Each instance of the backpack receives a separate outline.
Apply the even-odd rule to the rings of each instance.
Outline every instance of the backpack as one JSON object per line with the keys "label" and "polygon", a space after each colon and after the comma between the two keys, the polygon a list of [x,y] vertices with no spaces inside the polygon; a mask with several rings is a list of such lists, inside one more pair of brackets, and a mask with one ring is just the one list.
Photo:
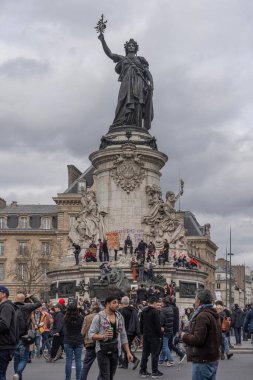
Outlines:
{"label": "backpack", "polygon": [[27,334],[29,326],[28,327],[28,322],[26,318],[22,309],[22,306],[18,305],[14,305],[16,306],[15,311],[17,322],[18,327],[18,331],[19,337],[23,337],[22,336]]}
{"label": "backpack", "polygon": [[30,330],[29,329],[29,322],[26,317],[21,305],[15,305],[15,312],[17,327],[16,331],[17,341],[21,339],[24,345],[29,345],[34,343],[35,339],[35,335],[34,331]]}
{"label": "backpack", "polygon": [[128,335],[140,335],[139,319],[138,318],[137,312],[133,309],[131,313],[131,315],[127,332]]}
{"label": "backpack", "polygon": [[228,332],[230,328],[231,323],[231,319],[230,317],[226,317],[226,315],[223,319],[221,327],[223,333],[224,332]]}

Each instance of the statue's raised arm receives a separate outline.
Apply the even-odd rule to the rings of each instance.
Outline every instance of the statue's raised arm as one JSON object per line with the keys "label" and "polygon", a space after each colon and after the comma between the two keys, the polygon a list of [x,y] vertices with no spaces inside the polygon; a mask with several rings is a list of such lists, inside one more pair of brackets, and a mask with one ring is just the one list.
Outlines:
{"label": "statue's raised arm", "polygon": [[97,24],[96,29],[99,34],[98,39],[101,41],[103,49],[106,55],[116,63],[115,72],[120,75],[118,80],[121,82],[115,116],[112,127],[129,126],[144,128],[148,130],[151,128],[151,122],[153,119],[153,103],[152,101],[154,85],[152,76],[149,70],[149,65],[145,57],[137,56],[137,52],[139,48],[138,44],[132,38],[124,44],[125,51],[125,55],[120,55],[112,53],[107,44],[104,37],[104,33],[107,21],[104,20],[102,14],[101,18]]}
{"label": "statue's raised arm", "polygon": [[120,57],[116,54],[112,53],[108,46],[106,42],[103,34],[100,34],[98,37],[99,40],[101,41],[103,49],[106,55],[115,62],[119,61],[120,59]]}

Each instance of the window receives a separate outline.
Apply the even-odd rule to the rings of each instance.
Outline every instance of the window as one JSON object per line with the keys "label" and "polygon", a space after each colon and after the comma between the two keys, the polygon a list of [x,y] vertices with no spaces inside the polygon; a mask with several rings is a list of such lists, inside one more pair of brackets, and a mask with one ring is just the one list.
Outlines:
{"label": "window", "polygon": [[69,216],[69,219],[70,227],[75,224],[76,220],[76,217],[74,216]]}
{"label": "window", "polygon": [[77,185],[77,192],[79,193],[83,193],[85,191],[86,187],[86,182],[84,181],[79,181]]}
{"label": "window", "polygon": [[47,263],[42,263],[41,266],[42,276],[45,278],[47,278],[47,273],[49,269],[49,267]]}
{"label": "window", "polygon": [[4,269],[4,264],[2,263],[0,263],[0,280],[4,280],[5,276]]}
{"label": "window", "polygon": [[4,218],[2,217],[0,217],[0,229],[3,229],[4,227]]}
{"label": "window", "polygon": [[26,242],[19,242],[19,255],[24,256],[26,253],[27,245],[26,247]]}
{"label": "window", "polygon": [[3,256],[4,254],[4,242],[0,242],[0,256]]}
{"label": "window", "polygon": [[42,242],[42,255],[49,256],[50,254],[50,242]]}
{"label": "window", "polygon": [[18,276],[20,280],[25,280],[27,277],[27,265],[23,263],[19,264],[18,265]]}
{"label": "window", "polygon": [[23,229],[27,229],[28,227],[28,218],[26,217],[21,217],[20,220],[20,228]]}
{"label": "window", "polygon": [[220,289],[220,283],[217,283],[216,286],[217,289]]}
{"label": "window", "polygon": [[221,275],[219,274],[217,274],[217,280],[220,280],[221,279]]}
{"label": "window", "polygon": [[45,229],[49,229],[51,228],[50,223],[51,225],[50,220],[50,218],[48,217],[46,217],[42,219],[42,228]]}

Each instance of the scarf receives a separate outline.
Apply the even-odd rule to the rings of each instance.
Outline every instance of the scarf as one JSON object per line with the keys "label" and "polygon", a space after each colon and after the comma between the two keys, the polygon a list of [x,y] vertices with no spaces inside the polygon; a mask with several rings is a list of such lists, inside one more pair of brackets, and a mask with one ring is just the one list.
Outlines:
{"label": "scarf", "polygon": [[199,306],[193,313],[189,320],[190,325],[191,325],[193,320],[203,309],[208,308],[213,308],[213,304],[203,304]]}

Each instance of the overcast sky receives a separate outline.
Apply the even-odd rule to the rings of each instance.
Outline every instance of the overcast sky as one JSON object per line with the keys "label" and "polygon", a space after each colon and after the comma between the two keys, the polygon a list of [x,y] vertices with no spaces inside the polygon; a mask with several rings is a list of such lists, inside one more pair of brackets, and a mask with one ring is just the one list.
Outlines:
{"label": "overcast sky", "polygon": [[130,38],[136,39],[139,44],[139,54],[148,60],[154,80],[154,96],[155,118],[150,132],[157,138],[158,148],[169,156],[169,160],[162,173],[162,191],[178,189],[179,176],[185,180],[185,192],[181,202],[181,209],[193,211],[201,225],[210,221],[212,239],[219,247],[218,255],[222,257],[229,242],[229,228],[232,227],[232,247],[234,263],[245,263],[252,266],[253,252],[253,106],[253,0],[100,0],[0,0],[0,195],[9,202],[16,200],[21,204],[46,204],[53,203],[52,197],[68,188],[66,164],[74,164],[83,172],[89,165],[88,154],[98,149],[101,136],[106,133],[114,117],[119,85],[113,63],[103,52],[94,28],[102,12],[108,21],[105,37],[113,53],[124,54],[123,44]]}

